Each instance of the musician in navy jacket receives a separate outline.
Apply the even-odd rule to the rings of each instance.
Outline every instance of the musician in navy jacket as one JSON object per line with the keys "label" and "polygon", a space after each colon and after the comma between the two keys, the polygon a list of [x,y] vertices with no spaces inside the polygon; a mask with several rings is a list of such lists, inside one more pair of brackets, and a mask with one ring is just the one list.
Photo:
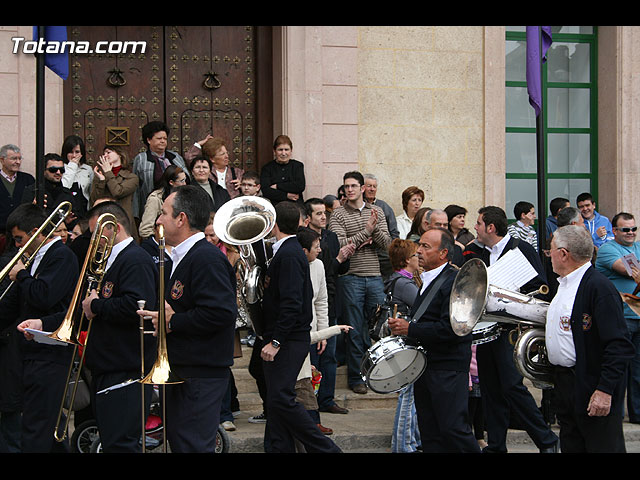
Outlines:
{"label": "musician in navy jacket", "polygon": [[[142,414],[146,418],[152,397],[152,385],[145,385],[145,412],[141,412],[141,384],[137,382],[99,394],[95,393],[127,381],[141,378],[141,364],[143,355],[140,344],[140,318],[137,314],[139,300],[145,300],[147,308],[156,308],[158,271],[151,256],[136,243],[131,235],[131,227],[128,213],[116,202],[103,202],[92,208],[88,213],[90,231],[94,232],[99,217],[106,213],[113,214],[117,221],[116,231],[109,227],[103,230],[106,236],[116,235],[99,291],[94,290],[81,302],[85,316],[92,321],[85,362],[92,375],[92,387],[94,412],[100,435],[102,449],[106,453],[141,452],[140,439]],[[156,339],[151,335],[144,335],[144,361],[145,373],[149,371],[156,357]],[[145,330],[153,330],[151,322],[147,320]]]}
{"label": "musician in navy jacket", "polygon": [[[0,321],[4,327],[13,322],[18,322],[18,330],[24,333],[24,327],[42,328],[43,322],[36,320],[57,312],[66,312],[78,277],[78,263],[72,251],[62,243],[60,237],[52,237],[38,250],[31,265],[26,269],[22,261],[18,261],[8,275],[15,283],[0,303]],[[23,339],[21,349],[23,368],[23,379],[24,396],[22,426],[22,451],[42,453],[68,451],[68,442],[57,443],[54,439],[54,429],[72,353],[72,347],[43,344]],[[17,207],[7,218],[7,229],[12,235],[17,247],[21,248],[44,222],[48,216],[42,208],[32,204],[25,204]],[[26,251],[31,256],[44,239],[44,230]],[[51,332],[58,328],[61,320],[44,322],[44,330]]]}
{"label": "musician in navy jacket", "polygon": [[290,200],[276,204],[276,225],[274,229],[276,241],[273,247],[274,255],[265,274],[265,286],[263,299],[264,343],[261,354],[267,389],[267,423],[265,431],[265,445],[271,452],[296,453],[294,438],[301,442],[308,453],[327,452],[340,452],[339,448],[323,434],[302,405],[296,401],[295,384],[305,358],[309,354],[313,291],[308,260],[296,236],[300,220],[300,208]]}
{"label": "musician in navy jacket", "polygon": [[[237,313],[235,273],[225,255],[206,240],[203,233],[209,221],[209,211],[202,208],[207,202],[208,194],[199,187],[187,185],[179,187],[166,198],[157,224],[164,226],[166,243],[171,246],[172,269],[165,272],[165,299],[168,359],[172,369],[185,382],[166,386],[166,432],[172,452],[213,452],[220,418],[220,406],[229,381],[229,367],[233,365],[234,336]],[[144,310],[137,313],[152,315],[157,323],[157,313]]]}
{"label": "musician in navy jacket", "polygon": [[[541,452],[546,453],[557,452],[558,438],[546,422],[535,400],[523,382],[523,376],[517,371],[513,358],[513,346],[509,340],[509,331],[517,327],[503,323],[504,328],[498,339],[476,346],[477,363],[482,384],[482,398],[488,436],[487,452],[507,453],[506,436],[512,419],[516,421],[529,435]],[[505,211],[495,206],[486,206],[479,210],[476,225],[477,240],[467,245],[463,254],[465,261],[472,258],[479,258],[489,267],[511,249],[518,248],[530,264],[538,274],[519,290],[524,293],[533,292],[546,282],[542,263],[534,248],[526,242],[511,238],[507,232],[507,219]]]}
{"label": "musician in navy jacket", "polygon": [[561,449],[563,453],[626,452],[622,427],[626,369],[635,355],[635,349],[628,337],[628,332],[624,317],[621,298],[615,286],[602,274],[594,269],[591,264],[593,245],[589,232],[581,226],[569,225],[556,230],[551,241],[550,252],[553,269],[560,277],[558,291],[548,308],[545,332],[545,341],[550,363],[555,364],[554,380],[557,402],[556,412],[560,429]]}
{"label": "musician in navy jacket", "polygon": [[[389,325],[394,335],[401,335],[416,339],[425,348],[427,355],[427,368],[414,384],[415,403],[423,452],[434,453],[479,453],[480,449],[473,435],[468,417],[468,388],[472,335],[457,336],[452,329],[449,314],[449,300],[457,269],[449,263],[453,257],[455,241],[449,230],[434,228],[425,232],[420,239],[418,251],[420,266],[426,269],[422,275],[423,286],[412,306],[410,314],[411,318],[418,315],[415,322],[408,322],[404,319],[394,318],[389,319]],[[429,302],[421,316],[418,311],[422,302]]]}

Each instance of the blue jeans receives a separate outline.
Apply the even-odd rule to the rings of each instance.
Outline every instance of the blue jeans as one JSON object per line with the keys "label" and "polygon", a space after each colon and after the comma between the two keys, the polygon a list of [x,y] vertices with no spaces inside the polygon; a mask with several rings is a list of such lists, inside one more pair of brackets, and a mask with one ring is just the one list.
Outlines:
{"label": "blue jeans", "polygon": [[360,373],[360,366],[363,356],[371,345],[368,329],[368,320],[372,314],[377,304],[383,303],[385,298],[383,282],[381,276],[363,277],[352,275],[345,275],[338,278],[338,287],[341,291],[342,299],[342,321],[353,328],[346,336],[346,347],[347,379],[349,387],[364,383]]}
{"label": "blue jeans", "polygon": [[417,451],[417,448],[421,445],[414,399],[413,383],[401,390],[398,396],[397,406],[394,421],[394,428],[392,434],[392,444],[391,449],[392,453],[412,453]]}
{"label": "blue jeans", "polygon": [[630,364],[627,374],[627,409],[630,422],[640,422],[640,319],[625,318],[631,341],[635,348],[636,354]]}
{"label": "blue jeans", "polygon": [[310,352],[311,363],[321,372],[322,377],[317,396],[318,405],[320,410],[327,409],[335,404],[334,397],[335,391],[337,363],[336,356],[336,345],[337,335],[328,339],[325,350],[320,356],[317,352],[317,344],[312,344]]}

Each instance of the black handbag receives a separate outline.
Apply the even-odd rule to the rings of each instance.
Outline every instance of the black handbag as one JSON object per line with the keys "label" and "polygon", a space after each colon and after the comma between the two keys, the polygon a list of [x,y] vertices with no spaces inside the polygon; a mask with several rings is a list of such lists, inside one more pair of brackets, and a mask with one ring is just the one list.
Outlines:
{"label": "black handbag", "polygon": [[402,277],[396,277],[389,286],[389,290],[386,294],[385,300],[383,304],[378,304],[368,322],[370,339],[375,342],[391,334],[387,322],[389,318],[393,316],[394,310],[397,307],[398,303],[393,301],[393,294],[395,283]]}
{"label": "black handbag", "polygon": [[77,375],[77,371],[79,367],[79,362],[74,362],[72,369],[72,376],[70,377],[69,386],[64,402],[64,408],[69,410],[70,406],[71,396],[73,392],[74,383],[74,379],[78,379],[78,383],[72,409],[74,411],[79,411],[90,405],[90,393],[88,383],[90,381],[88,372],[86,372],[86,368],[83,368],[79,377]]}

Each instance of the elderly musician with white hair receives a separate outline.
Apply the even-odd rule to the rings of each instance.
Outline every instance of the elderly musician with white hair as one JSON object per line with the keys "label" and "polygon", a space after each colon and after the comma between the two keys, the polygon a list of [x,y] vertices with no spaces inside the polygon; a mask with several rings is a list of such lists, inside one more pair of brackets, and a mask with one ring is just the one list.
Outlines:
{"label": "elderly musician with white hair", "polygon": [[589,232],[582,226],[569,225],[559,228],[554,232],[549,251],[554,271],[560,276],[558,290],[548,309],[545,332],[545,340],[550,362],[554,367],[554,382],[557,401],[557,416],[560,427],[560,445],[562,453],[583,452],[626,452],[622,427],[625,378],[626,369],[634,354],[634,347],[629,339],[623,313],[622,300],[614,285],[591,265],[593,245]]}

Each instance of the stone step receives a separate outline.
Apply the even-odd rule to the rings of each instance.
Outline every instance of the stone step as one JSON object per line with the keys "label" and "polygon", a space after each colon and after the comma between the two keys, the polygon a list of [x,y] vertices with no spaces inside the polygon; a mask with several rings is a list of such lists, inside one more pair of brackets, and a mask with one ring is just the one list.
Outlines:
{"label": "stone step", "polygon": [[[363,452],[372,453],[390,453],[391,435],[395,410],[375,408],[369,409],[352,410],[347,414],[335,414],[321,413],[321,421],[324,426],[333,429],[333,434],[329,437],[346,453],[359,453]],[[237,430],[228,432],[231,444],[230,452],[235,453],[263,453],[264,424],[253,424],[248,422],[248,417],[261,412],[250,412],[243,409],[234,421]]]}
{"label": "stone step", "polygon": [[[397,394],[380,394],[370,390],[365,394],[356,394],[347,386],[347,366],[338,366],[336,374],[336,386],[334,398],[338,404],[349,409],[364,409],[387,408],[395,409],[397,401]],[[243,345],[242,350],[243,355],[234,360],[234,365],[232,369],[238,394],[238,400],[242,410],[262,410],[262,401],[259,396],[255,380],[250,374],[248,370],[249,361],[252,351],[251,347]]]}
{"label": "stone step", "polygon": [[[337,404],[350,410],[385,409],[395,409],[397,402],[397,394],[380,394],[370,391],[365,394],[357,394],[348,389],[337,389],[334,397]],[[238,400],[241,411],[255,411],[259,414],[262,410],[262,400],[257,392],[250,392],[248,393],[238,393]]]}

